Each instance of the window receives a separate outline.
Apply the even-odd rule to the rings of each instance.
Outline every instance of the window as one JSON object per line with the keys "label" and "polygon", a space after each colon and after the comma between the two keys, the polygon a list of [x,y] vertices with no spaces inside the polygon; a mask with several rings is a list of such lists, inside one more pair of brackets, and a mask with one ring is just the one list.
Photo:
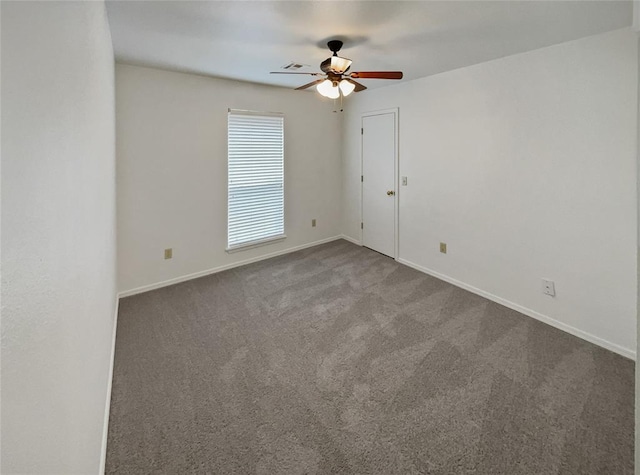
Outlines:
{"label": "window", "polygon": [[228,123],[228,252],[285,238],[284,229],[284,119],[283,114],[229,110]]}

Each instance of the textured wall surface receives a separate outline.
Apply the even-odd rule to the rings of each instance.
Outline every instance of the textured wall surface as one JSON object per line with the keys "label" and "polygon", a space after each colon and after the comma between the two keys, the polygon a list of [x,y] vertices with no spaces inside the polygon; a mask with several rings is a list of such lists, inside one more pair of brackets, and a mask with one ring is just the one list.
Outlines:
{"label": "textured wall surface", "polygon": [[[345,115],[343,234],[360,239],[360,125],[363,112],[399,107],[399,176],[408,176],[408,186],[398,186],[400,259],[510,303],[516,308],[630,357],[636,353],[636,163],[638,72],[637,36],[627,28],[376,90],[358,95],[350,102]],[[541,292],[543,278],[555,280],[557,296],[552,299]],[[438,242],[448,243],[448,254],[439,253]]]}
{"label": "textured wall surface", "polygon": [[2,2],[2,254],[2,373],[1,412],[2,473],[97,473],[100,467],[106,394],[108,385],[115,305],[115,193],[114,80],[113,51],[103,2]]}
{"label": "textured wall surface", "polygon": [[[340,233],[341,205],[340,117],[332,111],[332,102],[319,100],[318,94],[126,65],[116,65],[118,192],[118,269],[120,291],[127,291],[292,248],[335,236]],[[227,115],[229,109],[284,112],[285,120],[285,241],[230,254],[225,251],[227,243]],[[165,248],[173,248],[173,258],[165,261],[162,253]],[[315,217],[318,226],[310,227]]]}

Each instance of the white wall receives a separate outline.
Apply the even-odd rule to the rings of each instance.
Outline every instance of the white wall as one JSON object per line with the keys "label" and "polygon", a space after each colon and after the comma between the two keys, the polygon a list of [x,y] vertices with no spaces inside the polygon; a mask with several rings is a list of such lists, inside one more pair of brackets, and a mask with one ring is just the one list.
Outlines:
{"label": "white wall", "polygon": [[114,89],[113,53],[104,4],[96,2],[1,2],[2,83],[2,308],[1,473],[96,473],[100,470],[104,418],[109,376],[116,292]]}
{"label": "white wall", "polygon": [[[636,162],[638,51],[637,40],[630,28],[574,41],[360,94],[349,100],[345,114],[343,232],[354,239],[360,239],[360,124],[362,112],[399,107],[400,176],[408,176],[408,187],[399,187],[400,259],[500,298],[525,311],[624,354],[634,356],[636,345]],[[541,294],[541,278],[549,278],[556,282],[557,298]],[[448,243],[448,255],[439,254],[438,242]]]}
{"label": "white wall", "polygon": [[[316,94],[127,65],[116,65],[116,82],[119,286],[122,291],[129,291],[299,246],[338,235],[340,231],[341,197],[340,116],[332,112],[332,103],[321,101]],[[227,108],[285,112],[285,231],[288,238],[281,242],[230,254],[226,253],[227,155]],[[165,261],[162,253],[165,248],[173,248],[173,258]],[[317,218],[317,227],[311,228],[311,218]]]}

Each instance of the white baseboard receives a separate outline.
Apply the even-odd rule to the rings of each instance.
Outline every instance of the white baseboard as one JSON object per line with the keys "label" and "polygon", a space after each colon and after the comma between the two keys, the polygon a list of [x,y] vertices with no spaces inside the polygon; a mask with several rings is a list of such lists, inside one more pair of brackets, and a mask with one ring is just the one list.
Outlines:
{"label": "white baseboard", "polygon": [[358,240],[349,236],[343,234],[339,237],[341,238],[348,241],[360,246],[362,246],[362,243]]}
{"label": "white baseboard", "polygon": [[174,278],[164,281],[120,292],[119,295],[121,298],[130,296],[172,285],[212,274],[238,267],[252,263],[286,254],[329,242],[341,239],[349,239],[341,235],[331,237],[270,253],[225,265]]}
{"label": "white baseboard", "polygon": [[407,260],[398,258],[397,262],[403,264],[456,286],[488,299],[499,304],[521,313],[585,340],[626,357],[635,361],[636,357],[635,351],[618,345],[571,326],[557,320],[515,303],[497,296],[486,291],[482,290],[438,272],[424,267]]}
{"label": "white baseboard", "polygon": [[107,442],[108,436],[108,430],[110,410],[114,364],[116,340],[116,335],[119,305],[119,295],[116,295],[114,320],[113,321],[113,326],[111,347],[110,364],[108,376],[108,381],[106,398],[104,415],[102,443],[100,465],[99,474],[104,474],[106,467]]}

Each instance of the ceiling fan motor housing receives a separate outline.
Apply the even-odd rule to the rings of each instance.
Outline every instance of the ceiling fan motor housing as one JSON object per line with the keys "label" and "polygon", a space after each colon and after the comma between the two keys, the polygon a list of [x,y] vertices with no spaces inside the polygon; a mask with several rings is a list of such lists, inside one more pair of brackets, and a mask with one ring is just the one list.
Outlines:
{"label": "ceiling fan motor housing", "polygon": [[326,73],[332,72],[336,74],[344,74],[350,67],[352,61],[346,58],[342,58],[337,54],[343,46],[343,42],[339,40],[332,40],[327,43],[328,48],[333,52],[332,56],[321,63],[320,67],[323,72]]}

